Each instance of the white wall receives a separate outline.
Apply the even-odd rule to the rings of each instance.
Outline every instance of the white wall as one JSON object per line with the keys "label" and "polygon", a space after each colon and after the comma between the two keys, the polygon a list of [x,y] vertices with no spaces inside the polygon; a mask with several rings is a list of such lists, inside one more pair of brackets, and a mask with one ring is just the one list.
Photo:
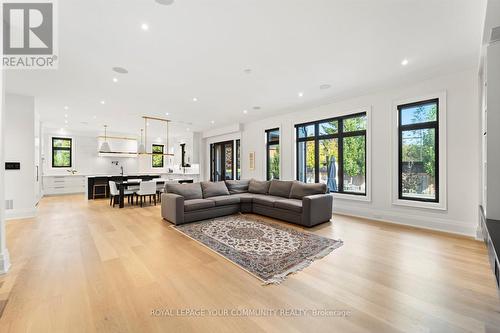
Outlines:
{"label": "white wall", "polygon": [[5,170],[5,200],[13,200],[13,208],[6,211],[6,218],[22,218],[34,216],[36,212],[35,205],[36,201],[34,188],[35,180],[35,122],[34,97],[7,94],[5,98],[5,141],[4,143],[5,161],[10,162],[20,162],[21,166],[20,170]]}
{"label": "white wall", "polygon": [[486,215],[488,219],[500,220],[500,154],[499,150],[500,138],[500,41],[489,45],[487,49],[487,79],[487,98],[486,102],[487,112],[486,160]]}
{"label": "white wall", "polygon": [[[4,166],[5,158],[4,160],[5,132],[5,112],[4,79],[4,72],[2,68],[0,72],[0,274],[7,273],[10,267],[10,260],[6,242],[5,217],[5,173]],[[0,45],[2,45],[2,34],[0,34]],[[0,16],[2,16],[2,9],[0,6]]]}
{"label": "white wall", "polygon": [[[371,133],[366,134],[371,136],[371,182],[367,191],[371,191],[371,200],[367,202],[335,198],[334,203],[334,211],[340,213],[452,232],[474,236],[478,219],[479,159],[479,139],[476,132],[479,125],[477,73],[474,69],[426,81],[409,86],[333,103],[319,107],[281,115],[254,122],[244,124],[241,135],[242,163],[242,178],[253,178],[265,179],[265,145],[264,130],[280,126],[281,132],[281,179],[295,179],[295,144],[294,124],[333,117],[350,112],[371,109]],[[397,101],[442,92],[447,91],[447,153],[448,159],[446,175],[448,196],[447,209],[443,211],[409,207],[396,206],[392,204],[391,187],[392,144],[391,146],[393,104]],[[252,151],[256,153],[256,170],[249,170],[248,154]]]}

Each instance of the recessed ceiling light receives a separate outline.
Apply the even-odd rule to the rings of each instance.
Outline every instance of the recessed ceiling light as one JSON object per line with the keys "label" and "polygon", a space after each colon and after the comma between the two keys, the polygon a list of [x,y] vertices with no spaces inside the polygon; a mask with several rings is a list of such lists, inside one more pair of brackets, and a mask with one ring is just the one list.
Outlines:
{"label": "recessed ceiling light", "polygon": [[142,23],[141,25],[141,29],[144,31],[148,31],[149,29],[149,25],[145,23]]}
{"label": "recessed ceiling light", "polygon": [[408,65],[409,61],[408,59],[404,59],[401,61],[401,65],[404,66]]}
{"label": "recessed ceiling light", "polygon": [[69,123],[68,122],[68,120],[65,120],[65,124]]}
{"label": "recessed ceiling light", "polygon": [[146,124],[146,126],[149,126],[150,125],[148,121]]}
{"label": "recessed ceiling light", "polygon": [[303,92],[299,92],[298,95],[298,97],[303,97],[304,95],[304,93]]}
{"label": "recessed ceiling light", "polygon": [[254,106],[253,109],[255,110],[259,110],[262,108],[259,106]]}
{"label": "recessed ceiling light", "polygon": [[320,84],[320,89],[324,90],[327,89],[328,89],[332,86],[329,84],[322,84],[321,86]]}
{"label": "recessed ceiling light", "polygon": [[165,115],[168,116],[169,116],[169,112],[166,112]]}
{"label": "recessed ceiling light", "polygon": [[197,102],[199,100],[195,97],[191,100],[193,100],[193,102]]}
{"label": "recessed ceiling light", "polygon": [[155,0],[158,4],[163,5],[169,5],[173,4],[174,0]]}
{"label": "recessed ceiling light", "polygon": [[65,116],[66,119],[68,116],[68,114],[63,115]]}
{"label": "recessed ceiling light", "polygon": [[117,78],[113,78],[112,80],[115,84],[116,82],[117,84],[118,80]]}
{"label": "recessed ceiling light", "polygon": [[215,121],[213,120],[210,121],[211,124],[215,124]]}
{"label": "recessed ceiling light", "polygon": [[70,108],[68,106],[64,106],[64,110],[68,110]]}
{"label": "recessed ceiling light", "polygon": [[94,114],[93,119],[96,119],[98,117],[95,115]]}
{"label": "recessed ceiling light", "polygon": [[247,114],[249,112],[247,110],[243,110],[243,114]]}
{"label": "recessed ceiling light", "polygon": [[104,105],[106,103],[104,102],[106,101],[102,100],[101,99],[100,104]]}
{"label": "recessed ceiling light", "polygon": [[128,72],[128,70],[122,67],[113,67],[112,70],[117,73],[122,74],[127,74]]}

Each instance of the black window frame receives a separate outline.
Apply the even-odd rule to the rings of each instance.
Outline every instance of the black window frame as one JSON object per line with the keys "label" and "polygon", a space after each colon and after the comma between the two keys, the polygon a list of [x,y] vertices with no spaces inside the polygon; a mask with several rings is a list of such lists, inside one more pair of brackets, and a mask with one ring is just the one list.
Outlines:
{"label": "black window frame", "polygon": [[240,139],[237,139],[236,142],[236,180],[240,180],[241,178],[241,143]]}
{"label": "black window frame", "polygon": [[[273,146],[278,145],[280,148],[280,154],[281,154],[281,150],[280,141],[281,133],[280,128],[271,128],[273,129],[269,129],[265,130],[266,140],[266,180],[270,180],[269,174],[270,168],[270,147]],[[271,132],[275,132],[278,131],[278,140],[276,141],[270,141],[270,134]],[[281,155],[280,157],[279,175],[278,178],[274,178],[274,179],[279,180],[281,177]]]}
{"label": "black window frame", "polygon": [[[438,203],[440,202],[439,173],[439,117],[440,113],[439,106],[439,97],[425,100],[403,104],[397,106],[398,126],[398,200]],[[435,199],[408,197],[403,196],[403,191],[402,189],[403,185],[402,178],[403,174],[402,151],[402,136],[404,131],[418,130],[422,129],[434,129],[435,133]],[[420,123],[403,125],[401,114],[402,110],[407,108],[430,104],[435,102],[436,106],[436,120]]]}
{"label": "black window frame", "polygon": [[234,180],[236,175],[235,172],[235,167],[236,163],[235,158],[235,140],[227,140],[229,141],[215,142],[210,144],[210,182],[216,181],[214,177],[215,161],[215,148],[217,145],[222,146],[222,150],[226,148],[225,146],[230,144],[232,153],[232,166],[231,173],[232,177],[226,179],[225,168],[225,156],[222,153],[220,162],[224,167],[221,171],[220,180],[216,180],[219,181],[230,180]]}
{"label": "black window frame", "polygon": [[[296,138],[296,179],[299,180],[299,146],[301,142],[314,141],[315,149],[314,157],[315,161],[315,183],[319,183],[319,141],[326,139],[337,139],[338,145],[338,178],[337,191],[331,193],[344,194],[362,196],[367,196],[368,179],[367,178],[368,170],[367,161],[367,129],[348,132],[344,132],[343,126],[345,121],[343,120],[360,117],[366,117],[366,127],[368,127],[368,120],[367,112],[358,112],[358,113],[318,120],[299,124],[295,124]],[[360,192],[344,191],[343,154],[343,139],[349,137],[356,137],[359,136],[363,136],[365,144],[364,146],[365,182],[365,188],[364,192]],[[329,134],[319,135],[319,125],[326,122],[330,122],[332,121],[337,121],[337,133]],[[299,127],[314,125],[315,135],[301,138],[299,136]]]}
{"label": "black window frame", "polygon": [[[166,147],[162,144],[152,144],[152,154],[151,156],[152,168],[164,168],[164,147]],[[154,163],[154,156],[157,156],[160,155],[162,156],[161,162],[161,166],[155,166]],[[162,152],[160,153],[155,153],[153,148],[155,147],[161,147]]]}
{"label": "black window frame", "polygon": [[[52,168],[71,168],[72,166],[72,146],[73,148],[72,142],[72,138],[62,137],[52,137],[51,144],[52,142],[52,147],[51,145],[52,151]],[[69,151],[69,161],[70,161],[69,165],[60,166],[56,166],[54,163],[54,152],[57,151]],[[70,147],[55,147],[54,145],[54,141],[56,140],[62,140],[69,141],[70,143]]]}

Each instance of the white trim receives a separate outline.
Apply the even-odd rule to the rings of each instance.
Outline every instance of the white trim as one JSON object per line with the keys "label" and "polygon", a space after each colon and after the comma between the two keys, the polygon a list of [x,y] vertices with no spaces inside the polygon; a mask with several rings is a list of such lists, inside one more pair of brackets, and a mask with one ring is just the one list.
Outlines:
{"label": "white trim", "polygon": [[[445,90],[437,93],[410,98],[393,102],[392,115],[392,138],[391,142],[392,154],[391,172],[392,204],[402,206],[441,210],[447,210],[447,126],[447,95]],[[406,104],[439,98],[439,111],[438,115],[439,133],[439,202],[425,202],[399,199],[398,150],[398,105]]]}
{"label": "white trim", "polygon": [[345,208],[339,209],[335,207],[333,214],[344,215],[361,218],[365,218],[370,220],[394,224],[410,226],[423,229],[445,232],[476,238],[476,229],[475,222],[465,221],[461,221],[454,219],[447,219],[436,217],[429,217],[428,215],[414,214],[410,214],[406,212],[399,212],[392,209],[386,210],[369,207],[356,206],[356,208]]}
{"label": "white trim", "polygon": [[2,253],[0,253],[0,274],[6,274],[11,266],[10,260],[10,256],[7,248],[4,248]]}
{"label": "white trim", "polygon": [[8,220],[22,219],[33,218],[36,216],[37,209],[35,208],[31,208],[33,209],[29,209],[15,210],[17,209],[11,210],[6,210],[5,213],[5,219]]}
{"label": "white trim", "polygon": [[293,179],[296,179],[297,175],[297,151],[296,147],[297,141],[295,126],[306,122],[317,122],[326,119],[348,116],[353,114],[365,112],[367,120],[366,129],[366,150],[365,181],[365,189],[366,195],[357,195],[345,193],[332,193],[335,199],[370,202],[372,201],[371,195],[372,191],[372,124],[372,105],[335,113],[333,116],[324,117],[314,120],[306,120],[292,123],[293,141],[292,147],[293,151]]}

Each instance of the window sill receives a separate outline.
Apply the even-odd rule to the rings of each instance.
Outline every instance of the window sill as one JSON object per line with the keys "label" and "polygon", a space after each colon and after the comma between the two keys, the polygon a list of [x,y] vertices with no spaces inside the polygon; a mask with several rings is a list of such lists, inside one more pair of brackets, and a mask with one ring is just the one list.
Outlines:
{"label": "window sill", "polygon": [[369,195],[357,195],[353,194],[337,193],[333,193],[333,195],[334,199],[351,200],[356,201],[360,201],[369,202],[372,200],[367,196]]}
{"label": "window sill", "polygon": [[409,200],[397,199],[398,200],[394,200],[392,204],[394,205],[410,207],[416,208],[420,208],[438,210],[447,210],[445,203],[425,202]]}

